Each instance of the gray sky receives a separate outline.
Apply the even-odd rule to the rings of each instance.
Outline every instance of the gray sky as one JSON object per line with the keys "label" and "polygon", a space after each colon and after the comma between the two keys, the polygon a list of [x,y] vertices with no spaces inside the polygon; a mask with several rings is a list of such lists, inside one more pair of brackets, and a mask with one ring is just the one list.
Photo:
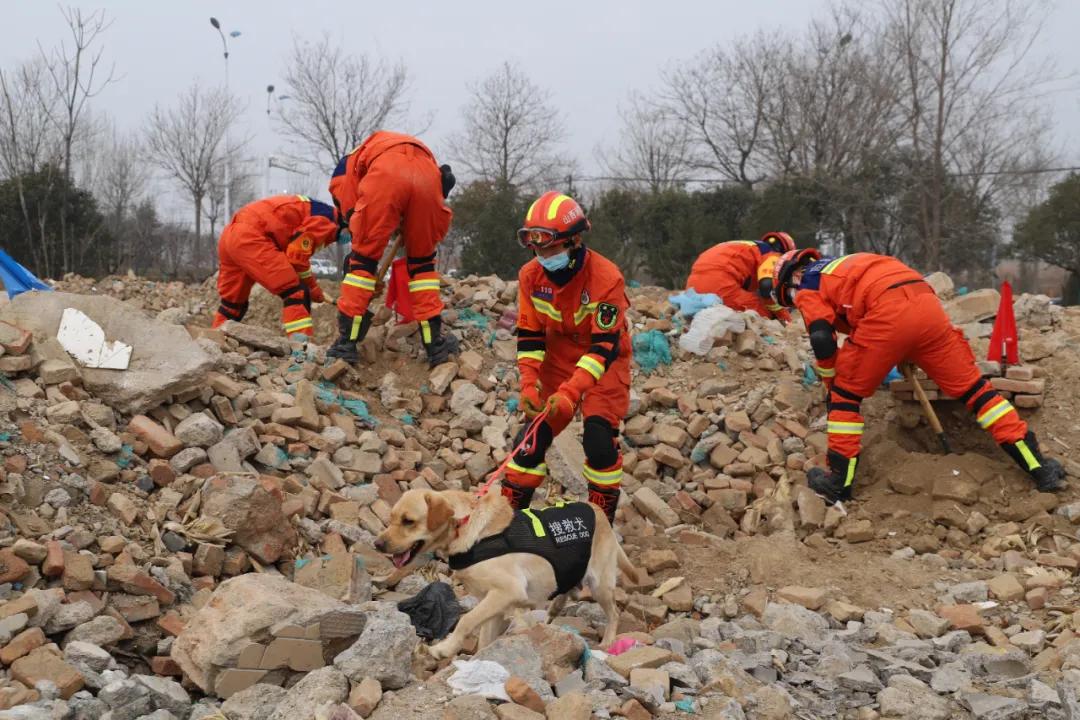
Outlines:
{"label": "gray sky", "polygon": [[[220,84],[224,78],[220,39],[207,20],[212,14],[220,19],[225,30],[241,30],[242,36],[230,40],[230,88],[248,104],[246,123],[254,138],[250,151],[263,158],[279,140],[270,129],[266,114],[266,85],[273,82],[284,93],[281,72],[294,35],[312,39],[326,33],[359,51],[371,51],[404,61],[413,77],[413,115],[434,114],[431,127],[424,137],[439,156],[443,139],[457,128],[461,108],[467,98],[467,83],[484,77],[506,59],[517,61],[535,82],[550,89],[562,109],[568,132],[565,147],[587,174],[599,170],[593,153],[598,144],[612,142],[619,127],[616,105],[630,90],[654,87],[662,67],[712,45],[766,27],[798,32],[812,15],[826,7],[826,0],[581,0],[575,3],[466,0],[447,2],[328,0],[101,0],[97,2],[76,0],[70,4],[89,10],[104,8],[113,22],[106,37],[108,55],[121,79],[95,99],[95,111],[110,114],[122,131],[137,132],[155,103],[167,104],[196,78],[203,84]],[[8,32],[0,49],[0,63],[7,67],[59,41],[67,31],[57,5],[46,0],[2,0]],[[1063,72],[1080,72],[1080,45],[1074,39],[1080,24],[1080,0],[1057,0],[1045,31],[1040,50],[1056,56]],[[1074,80],[1071,91],[1053,96],[1060,150],[1070,164],[1080,160],[1080,89]],[[275,170],[274,185],[283,190],[286,174]]]}

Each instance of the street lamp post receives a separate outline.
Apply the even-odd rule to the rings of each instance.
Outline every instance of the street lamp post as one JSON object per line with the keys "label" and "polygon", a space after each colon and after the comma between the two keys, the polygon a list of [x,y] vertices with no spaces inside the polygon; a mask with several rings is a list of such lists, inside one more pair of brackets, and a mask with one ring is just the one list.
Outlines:
{"label": "street lamp post", "polygon": [[[230,151],[230,132],[227,126],[225,140],[225,148],[224,185],[225,223],[231,219],[231,173],[230,166],[231,162]],[[228,63],[229,53],[226,35],[221,29],[221,25],[217,18],[211,16],[210,23],[219,34],[223,45],[223,53],[225,69],[225,87],[227,101],[231,102],[229,95],[229,67]],[[229,33],[229,37],[237,38],[242,33],[234,30]]]}

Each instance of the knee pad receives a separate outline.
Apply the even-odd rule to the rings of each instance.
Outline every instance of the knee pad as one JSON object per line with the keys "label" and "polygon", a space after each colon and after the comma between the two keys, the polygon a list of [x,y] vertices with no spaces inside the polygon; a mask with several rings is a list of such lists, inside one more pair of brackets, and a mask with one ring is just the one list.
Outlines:
{"label": "knee pad", "polygon": [[346,257],[344,263],[344,270],[346,274],[360,270],[368,273],[374,276],[378,270],[378,258],[371,258],[352,251]]}
{"label": "knee pad", "polygon": [[303,305],[310,314],[311,306],[311,292],[309,287],[303,284],[301,284],[282,291],[279,295],[283,300],[283,305],[286,307],[298,305]]}
{"label": "knee pad", "polygon": [[617,461],[619,453],[616,441],[617,433],[608,421],[598,416],[589,416],[584,419],[583,447],[589,466],[598,469],[608,468]]}
{"label": "knee pad", "polygon": [[837,411],[845,411],[857,413],[861,412],[860,408],[863,398],[834,384],[829,393],[826,403],[828,412]]}
{"label": "knee pad", "polygon": [[[531,445],[523,448],[514,455],[514,461],[524,467],[535,467],[544,461],[545,455],[553,440],[552,428],[545,422],[541,422],[534,441]],[[526,423],[518,433],[514,441],[514,447],[518,446],[523,440],[530,424]]]}

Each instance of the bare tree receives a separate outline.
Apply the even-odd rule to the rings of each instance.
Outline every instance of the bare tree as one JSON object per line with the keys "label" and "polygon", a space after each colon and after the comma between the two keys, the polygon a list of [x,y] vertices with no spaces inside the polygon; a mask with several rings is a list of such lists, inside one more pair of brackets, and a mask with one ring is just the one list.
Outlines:
{"label": "bare tree", "polygon": [[691,141],[686,125],[676,121],[661,107],[656,107],[647,97],[633,92],[619,111],[623,121],[618,142],[615,147],[598,152],[600,162],[617,181],[631,186],[642,185],[654,193],[681,185],[691,169]]}
{"label": "bare tree", "polygon": [[482,81],[470,86],[471,99],[463,110],[464,130],[449,139],[452,156],[480,179],[494,183],[529,189],[562,173],[568,165],[553,152],[564,135],[564,128],[557,109],[552,102],[550,92],[533,83],[519,67],[505,61],[497,71]]}
{"label": "bare tree", "polygon": [[659,99],[668,114],[682,125],[693,143],[696,167],[717,173],[721,178],[751,187],[766,177],[763,154],[771,95],[779,84],[784,58],[790,53],[788,40],[760,32],[756,37],[740,40],[730,50],[718,46],[667,72]]}
{"label": "bare tree", "polygon": [[110,127],[107,132],[102,132],[102,141],[95,144],[95,152],[87,160],[87,179],[84,185],[91,188],[102,209],[107,229],[114,240],[115,250],[111,265],[117,268],[130,267],[133,261],[138,240],[133,233],[126,231],[125,224],[145,196],[145,187],[150,178],[149,169],[144,161],[144,150],[138,139],[122,134],[114,127]]}
{"label": "bare tree", "polygon": [[52,107],[42,102],[41,87],[45,81],[46,67],[42,60],[33,60],[7,72],[0,67],[0,172],[13,181],[18,198],[22,231],[29,247],[33,263],[42,274],[51,276],[53,268],[53,256],[45,233],[47,197],[38,198],[36,202],[29,198],[26,183],[27,176],[39,172],[46,173],[45,192],[50,195],[55,189],[51,180],[58,171],[61,148],[58,136],[50,121]]}
{"label": "bare tree", "polygon": [[284,133],[302,146],[304,153],[289,155],[292,159],[329,169],[374,131],[405,122],[410,107],[408,73],[402,62],[392,63],[377,57],[347,55],[340,46],[334,45],[325,34],[318,42],[305,42],[295,39],[284,78],[290,98],[278,115]]}
{"label": "bare tree", "polygon": [[196,242],[202,244],[202,231],[203,203],[211,190],[214,177],[223,169],[224,163],[234,160],[246,144],[246,140],[237,142],[234,137],[226,152],[224,140],[227,132],[240,116],[241,109],[236,100],[223,89],[203,90],[196,83],[181,95],[174,107],[167,109],[156,106],[149,117],[145,140],[151,160],[185,191],[191,200],[193,207]]}
{"label": "bare tree", "polygon": [[59,212],[61,238],[62,266],[65,270],[70,268],[75,258],[74,241],[68,235],[69,190],[73,187],[72,175],[75,144],[82,129],[88,102],[115,79],[112,67],[106,70],[102,64],[104,49],[100,47],[103,35],[111,25],[103,10],[85,14],[80,8],[61,8],[70,33],[70,44],[65,41],[51,51],[40,50],[48,71],[48,83],[40,86],[42,106],[59,134],[62,148],[61,167],[66,182],[61,185]]}
{"label": "bare tree", "polygon": [[[254,163],[250,158],[233,157],[228,163],[229,171],[229,188],[234,213],[255,199],[253,188],[254,174],[252,170]],[[211,238],[217,237],[217,225],[220,219],[222,227],[232,220],[228,217],[223,217],[225,196],[224,169],[227,163],[222,163],[213,173],[203,209],[204,218],[210,223],[209,233]]]}
{"label": "bare tree", "polygon": [[[1026,0],[882,0],[890,23],[889,35],[894,57],[903,69],[907,139],[923,177],[918,186],[923,261],[930,270],[941,266],[943,240],[948,233],[946,211],[952,192],[992,193],[999,180],[990,172],[1030,164],[1042,156],[1044,123],[1039,121],[1039,100],[1055,76],[1048,63],[1031,63],[1031,54],[1044,22],[1046,3]],[[967,182],[955,183],[947,181],[950,174],[967,178]]]}

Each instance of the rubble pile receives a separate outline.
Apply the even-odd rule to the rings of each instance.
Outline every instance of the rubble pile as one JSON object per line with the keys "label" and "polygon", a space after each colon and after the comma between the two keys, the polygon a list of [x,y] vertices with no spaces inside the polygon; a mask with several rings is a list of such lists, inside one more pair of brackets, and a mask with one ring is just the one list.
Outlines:
{"label": "rubble pile", "polygon": [[[396,606],[435,578],[453,582],[438,560],[392,589],[384,585],[394,566],[371,545],[404,490],[475,488],[507,456],[521,421],[516,394],[515,283],[472,276],[449,286],[447,324],[464,339],[462,355],[429,371],[412,324],[397,325],[380,309],[358,366],[326,362],[323,345],[281,337],[274,298],[253,298],[249,322],[208,329],[213,288],[119,278],[93,283],[72,277],[60,283],[67,292],[22,295],[0,310],[0,719],[430,718],[748,717],[927,718],[1071,717],[1080,710],[1080,603],[1074,581],[1080,562],[1080,504],[1073,493],[1040,496],[1006,459],[972,439],[963,455],[939,456],[901,380],[865,403],[868,431],[856,503],[831,508],[806,488],[806,470],[825,463],[824,395],[809,373],[809,347],[801,328],[744,314],[686,350],[678,341],[690,326],[658,287],[631,290],[633,332],[654,332],[668,343],[672,364],[635,372],[630,411],[623,430],[625,474],[617,527],[641,576],[620,582],[620,642],[598,649],[604,614],[588,600],[570,602],[551,626],[537,613],[521,617],[491,646],[438,665],[423,650],[409,617]],[[1025,366],[983,371],[1031,417],[1074,479],[1080,468],[1064,451],[1080,440],[1075,412],[1080,316],[1028,295],[1016,299]],[[55,341],[59,312],[75,307],[134,350],[127,371],[81,367]],[[582,495],[580,426],[572,425],[549,452],[549,494]],[[945,301],[965,331],[990,319],[975,292]]]}

